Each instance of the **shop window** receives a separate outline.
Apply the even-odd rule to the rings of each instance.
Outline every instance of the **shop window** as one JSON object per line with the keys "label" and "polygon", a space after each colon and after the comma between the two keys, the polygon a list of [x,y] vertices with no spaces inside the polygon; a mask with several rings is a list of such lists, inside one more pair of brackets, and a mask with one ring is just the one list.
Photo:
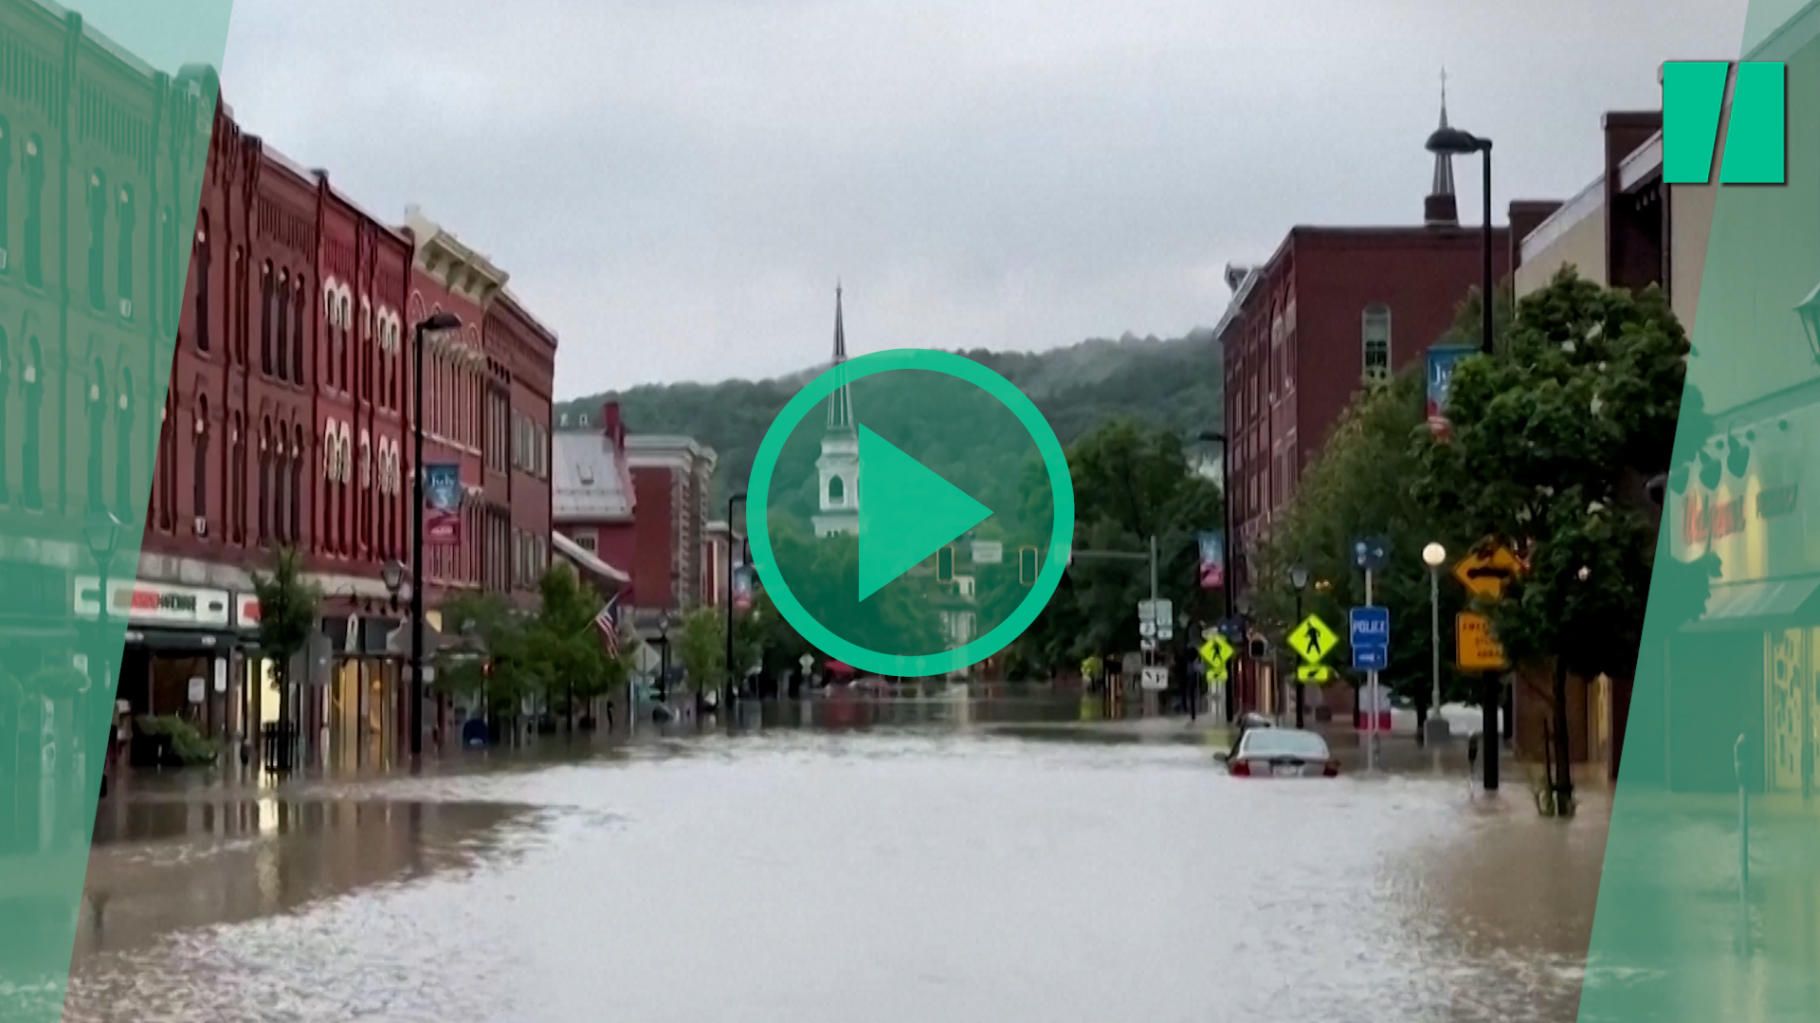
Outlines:
{"label": "shop window", "polygon": [[[209,305],[211,265],[207,215],[204,211],[199,217],[192,262],[196,286],[193,307],[194,330],[197,351],[208,352],[211,346]],[[124,254],[130,251],[123,242],[123,263],[129,258]]]}
{"label": "shop window", "polygon": [[1389,308],[1382,304],[1374,304],[1366,307],[1362,314],[1362,359],[1364,379],[1372,382],[1388,380],[1391,374],[1391,314]]}
{"label": "shop window", "polygon": [[134,244],[136,228],[136,215],[134,197],[131,187],[123,186],[118,191],[117,197],[118,209],[117,217],[119,242],[117,260],[118,311],[123,318],[131,318],[134,313]]}

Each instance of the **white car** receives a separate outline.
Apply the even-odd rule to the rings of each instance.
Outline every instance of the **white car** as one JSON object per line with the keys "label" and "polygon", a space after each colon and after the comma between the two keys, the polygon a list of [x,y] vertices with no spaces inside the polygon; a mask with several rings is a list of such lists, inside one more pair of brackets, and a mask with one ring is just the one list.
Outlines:
{"label": "white car", "polygon": [[1316,733],[1304,730],[1277,728],[1260,728],[1246,731],[1233,754],[1217,753],[1216,758],[1226,763],[1230,774],[1239,777],[1336,777],[1339,772],[1339,765],[1324,739]]}

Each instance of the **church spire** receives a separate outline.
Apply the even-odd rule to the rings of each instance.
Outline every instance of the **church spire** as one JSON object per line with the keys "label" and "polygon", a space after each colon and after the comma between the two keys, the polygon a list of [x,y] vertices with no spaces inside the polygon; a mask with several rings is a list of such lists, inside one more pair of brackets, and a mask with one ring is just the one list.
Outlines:
{"label": "church spire", "polygon": [[842,287],[837,279],[836,296],[836,313],[834,330],[833,363],[840,375],[840,385],[829,400],[827,427],[830,432],[842,431],[849,432],[853,430],[854,424],[851,398],[844,373],[838,369],[847,359],[844,331],[842,301]]}
{"label": "church spire", "polygon": [[[1424,203],[1425,222],[1432,226],[1458,226],[1458,218],[1451,155],[1446,153],[1434,153],[1435,162],[1431,190]],[[1449,126],[1446,103],[1446,73],[1444,68],[1441,73],[1441,100],[1439,126],[1444,129]]]}

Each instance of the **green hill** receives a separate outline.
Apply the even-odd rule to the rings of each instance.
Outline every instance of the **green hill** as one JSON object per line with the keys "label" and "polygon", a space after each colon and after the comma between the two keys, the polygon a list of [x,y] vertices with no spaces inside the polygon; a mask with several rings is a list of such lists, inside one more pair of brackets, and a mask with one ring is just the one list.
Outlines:
{"label": "green hill", "polygon": [[[1061,348],[1038,352],[966,351],[962,353],[1002,374],[1036,402],[1065,446],[1103,421],[1119,417],[1166,427],[1186,437],[1219,425],[1223,414],[1220,354],[1209,329],[1198,328],[1185,337],[1166,340],[1128,335],[1116,340],[1094,339]],[[715,484],[716,504],[723,500],[729,478],[745,483],[760,439],[777,411],[820,367],[776,379],[647,385],[559,402],[555,410],[558,429],[577,429],[585,414],[590,428],[598,428],[601,405],[617,399],[629,432],[689,434],[720,454]],[[930,428],[941,431],[941,416],[930,415]],[[955,447],[965,450],[964,437],[955,437]],[[1020,468],[1007,466],[1006,478]],[[947,424],[955,432],[965,424]],[[928,460],[939,471],[939,459]]]}

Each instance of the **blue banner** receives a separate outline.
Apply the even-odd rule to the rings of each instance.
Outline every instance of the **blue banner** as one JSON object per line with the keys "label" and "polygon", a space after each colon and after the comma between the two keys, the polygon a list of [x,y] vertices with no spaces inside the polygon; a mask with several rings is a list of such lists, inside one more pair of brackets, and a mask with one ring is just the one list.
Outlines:
{"label": "blue banner", "polygon": [[1200,584],[1202,589],[1217,589],[1223,586],[1225,559],[1223,531],[1204,531],[1197,534],[1200,553]]}
{"label": "blue banner", "polygon": [[425,497],[425,543],[436,546],[459,546],[462,541],[462,524],[459,511],[461,500],[460,463],[426,463],[424,467]]}
{"label": "blue banner", "polygon": [[1463,358],[1477,353],[1479,349],[1468,346],[1437,346],[1428,349],[1426,367],[1427,415],[1430,428],[1437,435],[1446,435],[1448,428],[1445,412],[1447,396],[1452,374],[1457,363]]}

